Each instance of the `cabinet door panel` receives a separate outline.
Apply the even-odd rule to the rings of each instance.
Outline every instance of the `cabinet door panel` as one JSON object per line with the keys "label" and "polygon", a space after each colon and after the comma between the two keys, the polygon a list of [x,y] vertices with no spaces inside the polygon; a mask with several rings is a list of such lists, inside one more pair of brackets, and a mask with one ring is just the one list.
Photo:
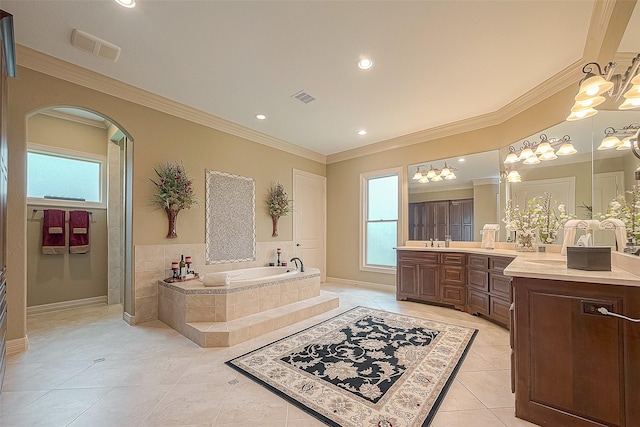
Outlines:
{"label": "cabinet door panel", "polygon": [[438,265],[418,265],[418,296],[422,299],[434,301],[438,301],[439,295]]}
{"label": "cabinet door panel", "polygon": [[489,257],[478,255],[468,255],[468,266],[473,267],[479,269],[488,269],[489,263]]}
{"label": "cabinet door panel", "polygon": [[398,276],[397,283],[397,291],[398,295],[406,296],[409,295],[415,295],[417,292],[417,266],[414,264],[405,262],[401,262],[398,266],[397,272]]}
{"label": "cabinet door panel", "polygon": [[490,269],[498,272],[502,273],[505,267],[506,268],[513,260],[513,258],[499,257],[491,257],[490,260]]}

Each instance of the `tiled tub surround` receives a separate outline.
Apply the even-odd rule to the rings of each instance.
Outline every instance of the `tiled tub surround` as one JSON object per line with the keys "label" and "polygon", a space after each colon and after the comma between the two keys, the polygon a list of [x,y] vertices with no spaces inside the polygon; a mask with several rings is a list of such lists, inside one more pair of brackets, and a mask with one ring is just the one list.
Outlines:
{"label": "tiled tub surround", "polygon": [[266,266],[269,262],[276,262],[276,248],[282,248],[281,260],[287,261],[294,256],[294,245],[292,241],[281,241],[277,242],[256,242],[256,260],[248,262],[206,265],[205,258],[205,244],[135,245],[134,250],[134,314],[131,318],[125,317],[132,325],[158,319],[158,282],[172,275],[171,262],[180,260],[181,255],[188,255],[192,257],[193,264],[192,269],[202,275],[208,273],[239,269]]}
{"label": "tiled tub surround", "polygon": [[286,279],[266,281],[247,285],[234,284],[217,287],[206,287],[198,280],[176,283],[158,282],[158,318],[163,322],[203,347],[231,346],[338,307],[338,297],[332,293],[320,291],[320,270],[311,268],[306,273],[298,273]]}

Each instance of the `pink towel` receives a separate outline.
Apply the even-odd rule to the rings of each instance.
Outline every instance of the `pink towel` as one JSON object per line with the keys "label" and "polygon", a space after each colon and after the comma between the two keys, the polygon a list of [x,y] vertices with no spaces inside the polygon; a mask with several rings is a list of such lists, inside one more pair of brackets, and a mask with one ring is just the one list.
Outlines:
{"label": "pink towel", "polygon": [[89,241],[89,212],[85,211],[70,211],[69,226],[69,253],[81,254],[88,253],[90,248]]}
{"label": "pink towel", "polygon": [[42,254],[61,254],[65,253],[66,247],[65,216],[66,212],[62,210],[50,209],[46,209],[44,212],[44,218],[42,228]]}

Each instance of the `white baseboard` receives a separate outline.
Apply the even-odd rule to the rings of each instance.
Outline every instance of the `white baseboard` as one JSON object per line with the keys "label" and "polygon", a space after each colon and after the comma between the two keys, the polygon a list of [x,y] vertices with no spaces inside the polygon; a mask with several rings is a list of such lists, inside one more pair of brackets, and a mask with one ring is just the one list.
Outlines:
{"label": "white baseboard", "polygon": [[348,285],[356,287],[364,287],[378,290],[391,291],[395,292],[395,285],[388,285],[371,282],[360,281],[338,278],[331,277],[327,277],[325,282],[340,284]]}
{"label": "white baseboard", "polygon": [[23,352],[27,350],[29,345],[27,335],[26,337],[6,341],[6,351],[7,355],[15,354],[18,353]]}
{"label": "white baseboard", "polygon": [[133,316],[126,312],[123,312],[123,319],[127,324],[131,325],[135,325],[135,316]]}
{"label": "white baseboard", "polygon": [[95,297],[61,302],[28,307],[27,308],[27,315],[39,314],[81,307],[100,304],[107,304],[107,296]]}

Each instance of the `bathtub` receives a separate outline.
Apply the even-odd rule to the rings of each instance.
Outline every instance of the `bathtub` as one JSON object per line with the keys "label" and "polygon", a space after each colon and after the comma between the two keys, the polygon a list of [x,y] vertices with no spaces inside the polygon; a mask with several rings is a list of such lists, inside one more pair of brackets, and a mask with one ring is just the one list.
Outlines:
{"label": "bathtub", "polygon": [[282,280],[293,277],[299,273],[294,267],[257,267],[253,268],[248,268],[207,274],[202,277],[202,282],[205,287],[213,287],[224,286],[235,287],[260,283]]}

